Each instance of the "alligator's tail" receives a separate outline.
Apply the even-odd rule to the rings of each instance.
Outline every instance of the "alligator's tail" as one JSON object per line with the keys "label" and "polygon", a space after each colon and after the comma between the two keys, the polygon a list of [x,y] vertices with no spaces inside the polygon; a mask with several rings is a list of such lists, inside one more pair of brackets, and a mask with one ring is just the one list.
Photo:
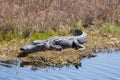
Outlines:
{"label": "alligator's tail", "polygon": [[87,42],[88,39],[87,34],[87,33],[81,30],[75,29],[74,32],[74,34],[78,39],[81,44]]}
{"label": "alligator's tail", "polygon": [[83,31],[81,30],[75,29],[73,32],[74,35],[77,36],[84,34],[83,33]]}
{"label": "alligator's tail", "polygon": [[83,34],[84,32],[83,31],[78,29],[73,29],[75,30],[71,30],[71,33],[75,36],[79,36]]}

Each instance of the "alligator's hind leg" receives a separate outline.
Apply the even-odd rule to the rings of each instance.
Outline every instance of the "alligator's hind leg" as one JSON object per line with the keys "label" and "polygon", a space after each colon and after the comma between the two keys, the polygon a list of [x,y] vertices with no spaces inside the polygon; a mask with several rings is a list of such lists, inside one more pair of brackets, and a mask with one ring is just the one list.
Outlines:
{"label": "alligator's hind leg", "polygon": [[78,50],[83,51],[85,48],[85,46],[81,44],[76,40],[75,39],[74,44],[78,49]]}
{"label": "alligator's hind leg", "polygon": [[59,45],[51,45],[51,49],[58,51],[61,51],[63,48]]}
{"label": "alligator's hind leg", "polygon": [[80,45],[80,46],[78,50],[82,51],[85,50],[85,46],[81,44]]}

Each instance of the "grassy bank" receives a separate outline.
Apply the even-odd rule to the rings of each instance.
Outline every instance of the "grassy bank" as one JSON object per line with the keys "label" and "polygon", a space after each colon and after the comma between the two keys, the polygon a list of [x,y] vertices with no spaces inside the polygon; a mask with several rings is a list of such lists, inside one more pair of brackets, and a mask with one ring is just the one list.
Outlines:
{"label": "grassy bank", "polygon": [[[84,57],[88,57],[92,56],[92,52],[98,52],[102,50],[103,49],[111,50],[112,49],[119,49],[120,47],[120,39],[119,34],[120,25],[118,25],[111,23],[104,24],[102,27],[95,27],[85,28],[81,26],[80,26],[76,28],[81,29],[87,32],[88,36],[88,42],[84,44],[86,46],[86,50],[82,51],[80,51],[73,49],[66,49],[62,51],[47,51],[32,53],[34,54],[23,55],[21,55],[26,57],[21,57],[20,59],[24,62],[28,64],[29,63],[36,63],[34,64],[38,66],[43,65],[48,65],[46,66],[55,65],[59,65],[72,64],[76,65],[80,64],[79,60],[80,60]],[[34,40],[39,39],[45,39],[49,38],[53,36],[60,35],[66,36],[67,35],[71,35],[73,34],[69,31],[65,32],[62,33],[62,31],[60,32],[51,31],[51,32],[36,33],[32,33],[28,38],[26,38],[22,36],[21,37],[17,35],[16,37],[13,35],[12,34],[5,38],[7,39],[4,41],[1,40],[0,43],[0,59],[3,60],[17,60],[17,58],[20,52],[19,48],[26,44],[27,44]],[[41,65],[36,64],[37,62]],[[11,37],[14,37],[12,40]],[[8,35],[7,33],[4,35]]]}
{"label": "grassy bank", "polygon": [[120,10],[119,4],[120,6],[120,1],[118,0],[91,0],[93,1],[85,0],[34,0],[12,0],[12,2],[9,0],[1,0],[0,3],[0,55],[0,59],[3,60],[10,60],[14,59],[16,60],[18,55],[20,52],[19,48],[35,40],[40,39],[46,39],[55,36],[64,36],[73,35],[73,34],[72,30],[76,29],[80,29],[86,31],[88,35],[88,41],[89,42],[85,43],[86,49],[85,51],[80,51],[72,49],[66,49],[60,52],[54,51],[50,51],[38,52],[33,54],[29,54],[24,57],[20,59],[27,62],[34,62],[32,63],[38,62],[45,65],[57,64],[55,65],[62,64],[79,64],[79,60],[86,56],[90,56],[93,51],[96,52],[103,48],[108,49],[119,48],[120,38],[119,36],[120,32],[120,18],[119,14]]}

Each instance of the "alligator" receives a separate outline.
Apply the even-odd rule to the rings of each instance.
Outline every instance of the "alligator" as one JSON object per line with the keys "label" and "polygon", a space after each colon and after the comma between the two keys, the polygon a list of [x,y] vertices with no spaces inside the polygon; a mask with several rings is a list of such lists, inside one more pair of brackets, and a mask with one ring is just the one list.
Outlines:
{"label": "alligator", "polygon": [[52,50],[60,51],[67,48],[73,48],[77,49],[81,51],[85,49],[85,45],[84,47],[83,43],[87,42],[87,36],[86,32],[79,30],[75,30],[75,33],[79,35],[73,36],[57,36],[50,38],[49,38],[45,40],[36,40],[31,43],[20,48],[21,51],[26,52],[32,53],[35,52],[39,51]]}

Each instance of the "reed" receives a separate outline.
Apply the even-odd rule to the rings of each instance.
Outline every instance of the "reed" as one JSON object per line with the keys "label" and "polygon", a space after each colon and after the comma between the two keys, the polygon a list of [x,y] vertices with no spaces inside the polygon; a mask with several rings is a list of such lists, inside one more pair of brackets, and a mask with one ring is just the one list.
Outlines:
{"label": "reed", "polygon": [[[64,0],[12,0],[12,2],[8,0],[1,0],[0,3],[1,7],[0,5],[0,32],[6,33],[7,32],[15,33],[16,34],[23,35],[25,38],[30,36],[32,33],[37,32],[44,32],[50,30],[59,31],[61,30],[65,32],[68,30],[68,32],[71,28],[76,27],[76,25],[81,25],[85,27],[90,27],[91,25],[100,26],[105,23],[113,22],[120,23],[120,18],[119,14],[120,8],[119,9],[120,1],[118,0],[95,0],[91,1],[87,0],[68,0],[70,1]],[[71,26],[72,24],[72,27]]]}

